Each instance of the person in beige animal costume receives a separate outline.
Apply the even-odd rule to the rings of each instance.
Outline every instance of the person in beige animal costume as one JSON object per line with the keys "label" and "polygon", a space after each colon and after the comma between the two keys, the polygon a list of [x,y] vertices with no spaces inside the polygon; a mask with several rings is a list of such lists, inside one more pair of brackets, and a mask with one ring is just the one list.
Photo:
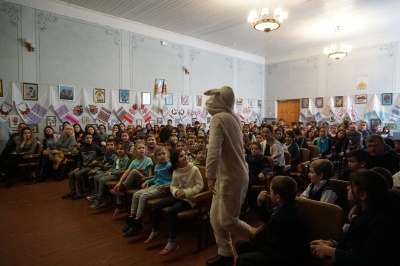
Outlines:
{"label": "person in beige animal costume", "polygon": [[208,153],[206,164],[206,176],[208,179],[208,187],[213,192],[213,196],[210,214],[211,224],[213,228],[218,248],[218,255],[211,259],[207,260],[206,265],[233,265],[234,261],[234,253],[232,244],[231,233],[236,235],[241,238],[248,239],[250,238],[252,227],[239,219],[240,209],[246,195],[248,186],[248,168],[243,154],[242,135],[242,127],[239,118],[233,111],[235,96],[232,88],[225,86],[219,89],[212,89],[205,92],[205,95],[210,96],[206,102],[206,107],[209,113],[213,116],[210,127],[210,133]]}

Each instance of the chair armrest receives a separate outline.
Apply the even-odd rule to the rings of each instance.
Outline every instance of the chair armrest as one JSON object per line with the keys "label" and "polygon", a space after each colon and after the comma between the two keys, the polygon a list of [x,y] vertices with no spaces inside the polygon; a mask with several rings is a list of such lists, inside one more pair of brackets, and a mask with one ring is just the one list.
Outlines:
{"label": "chair armrest", "polygon": [[266,230],[267,226],[268,225],[264,224],[256,228],[251,231],[251,239],[253,239],[260,233]]}
{"label": "chair armrest", "polygon": [[204,191],[192,196],[190,199],[190,200],[195,202],[199,202],[206,199],[210,198],[212,196],[212,192],[210,191]]}
{"label": "chair armrest", "polygon": [[23,155],[23,159],[36,158],[37,158],[41,155],[39,154],[26,154],[28,155]]}

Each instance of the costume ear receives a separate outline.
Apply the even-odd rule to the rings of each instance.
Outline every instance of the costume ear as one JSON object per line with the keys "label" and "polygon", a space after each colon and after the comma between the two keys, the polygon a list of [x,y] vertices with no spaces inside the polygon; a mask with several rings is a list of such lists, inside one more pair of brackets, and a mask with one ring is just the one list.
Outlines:
{"label": "costume ear", "polygon": [[219,89],[209,89],[211,90],[206,90],[208,91],[204,92],[204,95],[209,96],[216,95],[220,95],[220,93]]}

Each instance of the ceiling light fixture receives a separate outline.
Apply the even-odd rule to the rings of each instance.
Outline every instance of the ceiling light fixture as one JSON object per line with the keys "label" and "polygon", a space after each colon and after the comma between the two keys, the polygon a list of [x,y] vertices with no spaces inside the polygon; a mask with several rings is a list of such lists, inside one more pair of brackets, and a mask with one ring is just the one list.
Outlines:
{"label": "ceiling light fixture", "polygon": [[340,59],[346,57],[351,50],[352,50],[352,46],[348,45],[347,45],[341,41],[341,33],[340,26],[337,26],[336,30],[335,31],[335,38],[330,47],[325,47],[324,50],[324,54],[333,59]]}
{"label": "ceiling light fixture", "polygon": [[261,0],[260,7],[258,12],[254,11],[251,12],[248,18],[248,22],[253,26],[253,28],[259,31],[269,32],[275,30],[279,28],[282,22],[286,20],[288,16],[287,12],[283,12],[281,8],[274,8],[273,1],[271,0],[272,13],[270,17],[268,17],[270,11],[267,7],[266,1]]}

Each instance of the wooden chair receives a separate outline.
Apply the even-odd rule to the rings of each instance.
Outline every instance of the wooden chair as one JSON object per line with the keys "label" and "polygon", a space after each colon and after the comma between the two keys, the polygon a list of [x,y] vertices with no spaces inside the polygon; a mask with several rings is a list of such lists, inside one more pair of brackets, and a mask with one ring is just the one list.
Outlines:
{"label": "wooden chair", "polygon": [[40,161],[42,150],[42,145],[39,141],[38,143],[35,151],[33,154],[29,154],[23,155],[22,160],[19,164],[18,162],[18,168],[22,169],[24,172],[24,169],[27,169],[27,172],[24,173],[26,173],[29,180],[33,180],[32,169],[33,167],[37,167],[40,166]]}
{"label": "wooden chair", "polygon": [[[345,216],[343,210],[337,205],[316,201],[305,198],[297,197],[296,199],[305,224],[305,228],[308,242],[319,239],[337,239],[341,234],[343,225],[345,221]],[[326,261],[313,257],[307,265],[326,265]],[[265,224],[253,230],[253,237],[267,228]]]}
{"label": "wooden chair", "polygon": [[309,145],[310,155],[310,159],[309,157],[310,162],[314,162],[313,161],[318,159],[320,158],[320,154],[318,146],[314,145]]}
{"label": "wooden chair", "polygon": [[[214,243],[209,243],[209,236],[211,232],[211,227],[208,214],[211,208],[212,192],[208,190],[208,180],[206,177],[206,168],[202,166],[197,166],[203,178],[204,187],[201,192],[191,197],[191,200],[197,203],[195,207],[178,213],[177,217],[180,219],[192,219],[196,218],[199,223],[198,240],[198,244],[197,248],[192,253],[197,253],[201,251]],[[163,213],[168,213],[169,207],[163,209]],[[204,237],[204,242],[202,241]]]}
{"label": "wooden chair", "polygon": [[300,148],[300,162],[297,166],[295,171],[290,171],[290,176],[294,178],[298,184],[298,187],[300,187],[304,189],[307,187],[308,183],[308,177],[310,161],[309,159],[310,157],[310,152],[309,150],[304,148]]}
{"label": "wooden chair", "polygon": [[337,197],[336,204],[337,205],[340,207],[341,207],[345,214],[349,214],[348,213],[350,209],[350,203],[348,200],[348,192],[347,188],[350,184],[350,182],[348,181],[333,179],[331,179],[331,181],[335,187],[337,193]]}
{"label": "wooden chair", "polygon": [[291,156],[289,152],[285,151],[284,150],[285,166],[283,170],[284,175],[290,176],[288,175],[290,175],[291,167],[292,169],[291,162]]}

